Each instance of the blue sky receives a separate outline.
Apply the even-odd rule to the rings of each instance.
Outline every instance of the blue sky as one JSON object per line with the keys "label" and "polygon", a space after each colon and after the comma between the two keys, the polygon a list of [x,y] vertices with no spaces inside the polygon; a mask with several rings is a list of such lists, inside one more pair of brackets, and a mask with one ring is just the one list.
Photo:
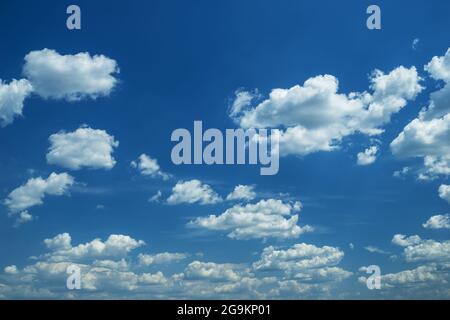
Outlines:
{"label": "blue sky", "polygon": [[[450,69],[448,4],[444,1],[378,1],[382,14],[382,30],[367,30],[366,25],[368,1],[198,1],[139,1],[127,2],[81,1],[82,29],[70,31],[65,26],[67,2],[2,1],[0,5],[0,34],[2,41],[0,79],[0,144],[4,150],[0,156],[0,298],[131,298],[428,298],[448,298],[448,286],[441,284],[449,278],[450,246],[449,237],[450,167],[450,96],[448,88]],[[178,128],[193,129],[194,120],[202,120],[205,128],[245,128],[243,118],[258,128],[267,123],[288,133],[290,127],[306,129],[305,135],[286,136],[281,145],[280,172],[272,176],[260,176],[258,166],[174,165],[171,160],[171,132]],[[67,291],[65,266],[75,263],[82,266],[82,290]],[[361,267],[379,265],[382,273],[382,290],[368,290],[363,277],[368,276]],[[238,93],[247,93],[252,99],[238,118],[229,115]],[[294,86],[308,87],[307,79],[315,79],[311,94],[324,99],[309,104],[300,102],[308,92],[291,90]],[[275,225],[298,215],[298,222],[291,226],[292,236],[285,236]],[[365,165],[358,165],[358,154],[375,145],[377,152]],[[270,100],[272,89],[290,90],[292,99]],[[258,218],[267,210],[269,237],[261,232]],[[240,212],[250,225],[230,220],[223,213]],[[236,200],[225,199],[239,185],[245,186]],[[13,105],[21,107],[8,121],[4,116]],[[328,138],[325,146],[314,138],[315,131]],[[247,227],[251,237],[234,236]],[[383,133],[369,135],[365,129],[383,129]],[[20,189],[20,198],[12,192],[32,181],[32,186]],[[264,102],[274,115],[265,119]],[[214,225],[209,214],[226,220]],[[56,63],[74,68],[59,72]],[[338,93],[328,87],[339,81]],[[160,191],[158,201],[148,200]],[[324,110],[321,119],[314,110]],[[293,119],[290,124],[275,119]],[[381,117],[373,109],[383,109]],[[353,98],[351,92],[362,93]]]}

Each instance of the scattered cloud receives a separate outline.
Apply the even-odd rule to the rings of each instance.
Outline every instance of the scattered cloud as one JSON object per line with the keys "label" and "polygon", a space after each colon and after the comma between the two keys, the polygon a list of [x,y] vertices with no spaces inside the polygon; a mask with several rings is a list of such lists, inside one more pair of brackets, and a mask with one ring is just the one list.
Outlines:
{"label": "scattered cloud", "polygon": [[420,40],[419,38],[415,38],[412,43],[412,48],[413,50],[417,50]]}
{"label": "scattered cloud", "polygon": [[202,205],[211,204],[215,204],[221,202],[222,198],[207,184],[205,184],[200,181],[195,179],[188,181],[180,181],[176,183],[172,190],[172,193],[167,200],[167,203],[172,205],[184,203],[192,204],[194,203],[198,203]]}
{"label": "scattered cloud", "polygon": [[154,255],[146,254],[139,254],[138,257],[139,263],[144,266],[147,266],[157,264],[162,264],[167,263],[178,262],[187,258],[190,255],[188,255],[184,253],[175,253],[163,252],[165,253],[152,254]]}
{"label": "scattered cloud", "polygon": [[104,130],[93,129],[87,126],[83,126],[72,132],[59,131],[61,132],[53,134],[49,137],[50,145],[46,158],[49,164],[58,165],[71,170],[79,170],[83,168],[98,169],[111,169],[115,166],[116,162],[112,154],[119,144],[115,139]]}
{"label": "scattered cloud", "polygon": [[381,249],[375,246],[369,245],[371,246],[366,246],[364,249],[368,251],[368,252],[382,254],[391,254],[391,253]]}

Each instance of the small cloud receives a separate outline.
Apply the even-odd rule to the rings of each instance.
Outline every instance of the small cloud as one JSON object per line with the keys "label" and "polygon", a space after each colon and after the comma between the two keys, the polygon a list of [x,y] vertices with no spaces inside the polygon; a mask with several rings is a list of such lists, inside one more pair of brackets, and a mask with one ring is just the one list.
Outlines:
{"label": "small cloud", "polygon": [[363,152],[358,153],[357,156],[357,164],[361,166],[369,165],[375,162],[377,157],[377,154],[379,150],[378,146],[370,146],[372,147],[368,148]]}
{"label": "small cloud", "polygon": [[162,196],[162,194],[160,190],[157,190],[159,191],[148,199],[148,202],[152,202],[150,203],[156,202],[156,203],[160,202],[160,200]]}
{"label": "small cloud", "polygon": [[390,254],[392,253],[383,250],[375,246],[366,246],[364,249],[372,253],[385,254]]}
{"label": "small cloud", "polygon": [[415,38],[412,43],[412,48],[413,50],[417,50],[417,48],[419,44],[420,40],[419,38]]}

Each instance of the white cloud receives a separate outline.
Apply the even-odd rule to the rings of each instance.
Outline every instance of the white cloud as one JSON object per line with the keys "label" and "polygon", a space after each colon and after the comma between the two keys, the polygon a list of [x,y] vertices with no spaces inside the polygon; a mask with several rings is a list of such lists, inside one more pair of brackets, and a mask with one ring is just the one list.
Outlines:
{"label": "white cloud", "polygon": [[267,200],[262,200],[255,204],[240,205],[236,205],[228,209],[220,215],[212,215],[205,217],[199,217],[189,223],[189,226],[217,231],[227,231],[229,237],[235,239],[269,238],[267,237],[278,238],[295,238],[303,233],[312,231],[314,229],[307,225],[301,227],[297,225],[298,219],[298,215],[292,213],[300,211],[302,205],[298,202],[294,203],[284,203],[280,200],[269,199]]}
{"label": "white cloud", "polygon": [[145,154],[141,154],[137,160],[131,162],[131,166],[139,171],[142,175],[147,176],[156,177],[160,177],[164,180],[168,180],[170,176],[166,173],[162,171],[156,159],[154,159],[149,156]]}
{"label": "white cloud", "polygon": [[432,93],[431,92],[429,105],[419,113],[418,117],[405,126],[403,130],[391,143],[391,149],[394,155],[400,158],[423,158],[424,162],[423,168],[419,173],[419,179],[432,179],[442,176],[446,176],[450,175],[450,146],[448,142],[450,137],[450,48],[443,57],[435,57],[425,66],[425,70],[436,80],[442,80],[445,84],[442,88]]}
{"label": "white cloud", "polygon": [[338,148],[342,139],[357,132],[372,135],[382,133],[382,126],[390,121],[391,116],[399,111],[423,89],[419,83],[420,79],[414,66],[409,69],[401,66],[386,75],[377,69],[371,76],[371,88],[373,92],[353,93],[346,94],[338,93],[338,79],[331,75],[316,76],[305,81],[303,86],[297,85],[287,89],[273,89],[268,98],[252,108],[238,109],[242,112],[233,112],[229,115],[243,128],[257,127],[255,128],[277,127],[283,129],[280,139],[280,151],[284,154],[304,155],[320,151],[330,151]]}
{"label": "white cloud", "polygon": [[66,173],[57,174],[52,172],[46,180],[41,177],[29,179],[26,184],[15,189],[8,195],[4,202],[12,214],[20,212],[34,206],[43,204],[44,195],[50,195],[59,196],[65,194],[69,188],[74,182],[74,178]]}
{"label": "white cloud", "polygon": [[141,240],[136,240],[126,235],[119,235],[111,234],[105,242],[98,238],[91,241],[90,242],[73,247],[71,243],[71,237],[67,232],[48,239],[43,240],[45,244],[52,252],[49,260],[56,262],[63,261],[82,261],[83,259],[90,258],[120,257],[125,256],[128,252],[145,244],[145,242]]}
{"label": "white cloud", "polygon": [[237,200],[244,200],[248,201],[252,200],[256,197],[256,193],[254,191],[254,186],[244,185],[237,185],[231,193],[227,195],[226,199],[230,201]]}
{"label": "white cloud", "polygon": [[25,64],[23,68],[23,73],[33,86],[34,92],[44,98],[75,100],[79,100],[88,97],[94,99],[100,96],[108,96],[118,81],[113,75],[119,71],[116,61],[103,55],[97,55],[91,56],[88,52],[71,55],[62,55],[54,50],[46,49],[38,51],[32,51],[25,56]]}
{"label": "white cloud", "polygon": [[53,134],[49,137],[50,145],[46,158],[48,163],[61,166],[73,170],[78,170],[83,168],[100,169],[109,169],[113,168],[116,162],[112,155],[114,148],[117,148],[119,144],[113,137],[103,130],[97,130],[86,126],[82,126],[73,132],[67,132],[63,131]]}
{"label": "white cloud", "polygon": [[378,149],[379,151],[378,146],[370,146],[372,147],[368,148],[363,152],[361,152],[357,154],[357,164],[362,166],[369,165],[375,162],[377,157]]}
{"label": "white cloud", "polygon": [[438,190],[440,198],[444,199],[445,200],[450,203],[450,185],[446,185],[442,184],[439,188],[439,190]]}
{"label": "white cloud", "polygon": [[415,235],[408,237],[398,234],[394,236],[392,242],[395,244],[404,247],[403,254],[407,262],[450,262],[450,241],[445,241],[441,242],[433,240],[425,239],[421,239],[419,236]]}
{"label": "white cloud", "polygon": [[13,80],[8,84],[4,82],[0,79],[0,126],[3,127],[13,122],[15,117],[22,115],[23,103],[25,99],[32,91],[32,86],[27,79]]}
{"label": "white cloud", "polygon": [[450,229],[450,214],[445,214],[447,215],[436,215],[429,218],[423,225],[424,228],[433,229]]}
{"label": "white cloud", "polygon": [[172,205],[184,203],[190,203],[188,204],[198,203],[203,205],[208,204],[214,204],[218,203],[222,201],[221,197],[207,184],[203,184],[200,180],[195,179],[188,181],[180,181],[172,188],[172,193],[167,200],[167,203]]}
{"label": "white cloud", "polygon": [[326,246],[320,247],[304,243],[294,245],[286,250],[278,249],[272,246],[265,248],[262,253],[260,260],[253,263],[253,269],[260,272],[283,271],[287,276],[291,276],[301,281],[310,281],[314,280],[327,281],[340,281],[350,276],[352,273],[345,270],[337,266],[341,261],[344,256],[344,252],[335,247]]}
{"label": "white cloud", "polygon": [[16,274],[18,273],[18,269],[17,269],[16,265],[9,265],[11,266],[7,266],[4,268],[4,272],[10,274]]}
{"label": "white cloud", "polygon": [[138,255],[139,263],[142,265],[147,266],[157,264],[161,264],[174,262],[178,262],[187,258],[188,256],[187,254],[183,253],[178,253],[162,252],[164,253],[152,254],[154,255],[146,254],[140,254]]}

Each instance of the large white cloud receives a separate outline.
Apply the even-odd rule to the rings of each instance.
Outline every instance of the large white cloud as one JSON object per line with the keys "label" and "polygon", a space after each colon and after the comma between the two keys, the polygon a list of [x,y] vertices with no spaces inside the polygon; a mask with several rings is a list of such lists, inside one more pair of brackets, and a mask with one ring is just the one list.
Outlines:
{"label": "large white cloud", "polygon": [[302,227],[297,225],[298,219],[298,215],[293,213],[300,211],[301,207],[300,202],[292,203],[283,203],[281,200],[269,199],[267,200],[262,200],[255,204],[240,205],[236,205],[228,209],[220,215],[212,215],[205,217],[199,217],[189,223],[189,226],[211,230],[228,232],[229,237],[235,239],[268,238],[296,238],[302,233],[311,231],[314,229],[307,225]]}
{"label": "large white cloud", "polygon": [[44,98],[78,100],[86,97],[95,98],[109,95],[116,84],[118,80],[113,75],[119,71],[116,61],[103,55],[96,55],[92,56],[87,52],[70,55],[62,55],[54,50],[46,49],[36,51],[32,51],[25,56],[25,64],[23,68],[23,73],[33,86],[34,92]]}
{"label": "large white cloud", "polygon": [[12,214],[18,213],[36,205],[41,205],[45,196],[48,195],[59,196],[64,194],[68,191],[69,187],[73,185],[74,181],[73,177],[66,173],[51,173],[46,179],[39,177],[30,179],[23,185],[13,190],[7,197],[4,202]]}
{"label": "large white cloud", "polygon": [[167,203],[172,205],[184,203],[192,204],[194,203],[198,203],[202,205],[209,204],[213,204],[221,202],[222,198],[207,184],[205,184],[200,181],[195,179],[188,181],[180,181],[176,183],[172,190],[172,194],[167,198]]}
{"label": "large white cloud", "polygon": [[160,177],[165,180],[169,179],[170,175],[162,171],[158,163],[158,161],[145,154],[141,154],[137,160],[131,162],[131,166],[139,171],[142,175],[147,176],[156,177]]}
{"label": "large white cloud", "polygon": [[46,158],[48,163],[61,166],[73,170],[78,170],[82,168],[102,169],[109,169],[113,168],[116,162],[112,155],[114,148],[118,147],[119,143],[110,135],[104,130],[93,129],[87,126],[83,126],[72,132],[67,132],[63,131],[53,134],[49,137],[50,145]]}
{"label": "large white cloud", "polygon": [[15,117],[22,115],[23,103],[25,99],[32,91],[32,86],[29,81],[25,79],[17,80],[13,80],[8,84],[4,82],[0,79],[0,126],[3,127],[13,122]]}
{"label": "large white cloud", "polygon": [[[414,67],[408,68],[401,66],[387,74],[377,70],[372,75],[370,80],[372,93],[338,93],[339,82],[337,78],[331,75],[316,76],[305,81],[302,86],[297,85],[287,89],[273,89],[268,98],[254,107],[249,106],[249,99],[247,95],[243,105],[239,102],[239,108],[232,108],[231,117],[242,127],[247,128],[254,127],[258,128],[275,127],[283,129],[280,139],[280,153],[286,154],[304,155],[320,151],[330,151],[338,148],[340,143],[343,138],[357,132],[372,135],[381,133],[383,125],[389,122],[392,115],[400,110],[423,89],[420,83],[420,79]],[[240,102],[243,98],[243,93],[236,97]]]}
{"label": "large white cloud", "polygon": [[450,48],[443,57],[435,57],[425,66],[425,70],[436,80],[443,80],[444,86],[430,95],[430,100],[428,106],[419,113],[418,117],[405,126],[403,130],[391,143],[391,149],[394,155],[400,158],[423,158],[424,164],[423,168],[419,174],[419,178],[424,179],[430,179],[442,176],[450,176],[450,78],[448,75],[450,72]]}

